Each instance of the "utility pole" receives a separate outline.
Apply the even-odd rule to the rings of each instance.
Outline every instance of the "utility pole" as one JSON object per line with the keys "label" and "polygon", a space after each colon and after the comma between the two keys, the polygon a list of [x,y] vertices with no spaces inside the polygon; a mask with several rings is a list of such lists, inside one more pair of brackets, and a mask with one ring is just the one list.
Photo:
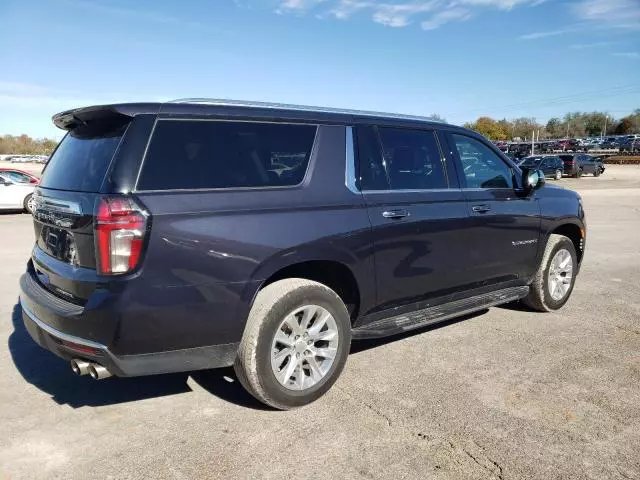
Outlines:
{"label": "utility pole", "polygon": [[535,128],[532,133],[531,144],[531,154],[533,157],[534,153],[534,149],[535,133]]}
{"label": "utility pole", "polygon": [[570,122],[571,121],[567,120],[567,133],[566,137],[568,140],[569,136],[569,128]]}
{"label": "utility pole", "polygon": [[603,136],[605,136],[607,135],[606,131],[607,133],[606,127],[607,129],[607,123],[608,115],[605,115],[604,128],[603,132]]}

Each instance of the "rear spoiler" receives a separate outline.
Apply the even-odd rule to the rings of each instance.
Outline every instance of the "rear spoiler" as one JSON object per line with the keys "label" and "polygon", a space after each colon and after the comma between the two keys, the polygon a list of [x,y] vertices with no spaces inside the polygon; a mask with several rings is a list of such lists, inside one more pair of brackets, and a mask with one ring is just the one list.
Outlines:
{"label": "rear spoiler", "polygon": [[59,128],[65,130],[72,130],[76,128],[86,126],[92,123],[100,122],[101,123],[124,124],[129,122],[136,114],[149,113],[154,114],[158,112],[159,108],[159,104],[152,104],[141,103],[137,104],[125,104],[103,105],[94,106],[79,108],[65,111],[55,114],[52,118],[53,123]]}

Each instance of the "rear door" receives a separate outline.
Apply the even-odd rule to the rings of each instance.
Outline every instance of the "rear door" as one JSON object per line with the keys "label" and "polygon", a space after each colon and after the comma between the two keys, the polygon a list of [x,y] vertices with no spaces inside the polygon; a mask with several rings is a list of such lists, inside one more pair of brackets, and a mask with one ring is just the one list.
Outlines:
{"label": "rear door", "polygon": [[519,171],[505,161],[490,144],[477,138],[458,133],[447,133],[446,138],[451,152],[459,168],[459,181],[467,201],[470,221],[464,235],[468,243],[468,262],[466,275],[468,279],[478,285],[488,285],[506,282],[521,282],[533,273],[538,249],[540,220],[539,206],[535,195],[523,196],[518,191],[518,185],[515,174]]}
{"label": "rear door", "polygon": [[360,188],[367,204],[374,239],[378,310],[410,305],[423,300],[455,292],[465,281],[466,260],[464,227],[467,219],[466,203],[458,184],[455,172],[449,171],[446,159],[440,149],[436,132],[428,129],[422,130],[368,126],[358,126],[356,130]]}

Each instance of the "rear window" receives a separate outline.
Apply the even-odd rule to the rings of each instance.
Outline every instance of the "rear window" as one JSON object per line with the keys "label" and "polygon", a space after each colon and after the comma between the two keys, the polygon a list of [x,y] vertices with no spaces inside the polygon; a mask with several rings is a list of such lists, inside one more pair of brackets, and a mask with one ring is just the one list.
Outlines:
{"label": "rear window", "polygon": [[317,129],[316,125],[305,125],[245,122],[160,120],[156,125],[137,185],[137,190],[156,190],[265,187],[291,186],[300,184],[305,176]]}
{"label": "rear window", "polygon": [[64,138],[47,163],[40,183],[40,187],[62,190],[89,192],[98,192],[101,186],[111,161],[127,126],[123,126],[114,130],[106,131],[95,128],[71,131]]}

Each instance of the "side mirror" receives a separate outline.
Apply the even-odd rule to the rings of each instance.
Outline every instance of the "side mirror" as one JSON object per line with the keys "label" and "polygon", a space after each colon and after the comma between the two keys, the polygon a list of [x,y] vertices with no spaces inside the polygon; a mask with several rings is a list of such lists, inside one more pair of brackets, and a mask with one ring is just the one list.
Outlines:
{"label": "side mirror", "polygon": [[541,170],[535,169],[530,169],[524,168],[522,172],[522,183],[525,193],[529,194],[534,191],[542,187],[545,183],[545,178],[544,174]]}

